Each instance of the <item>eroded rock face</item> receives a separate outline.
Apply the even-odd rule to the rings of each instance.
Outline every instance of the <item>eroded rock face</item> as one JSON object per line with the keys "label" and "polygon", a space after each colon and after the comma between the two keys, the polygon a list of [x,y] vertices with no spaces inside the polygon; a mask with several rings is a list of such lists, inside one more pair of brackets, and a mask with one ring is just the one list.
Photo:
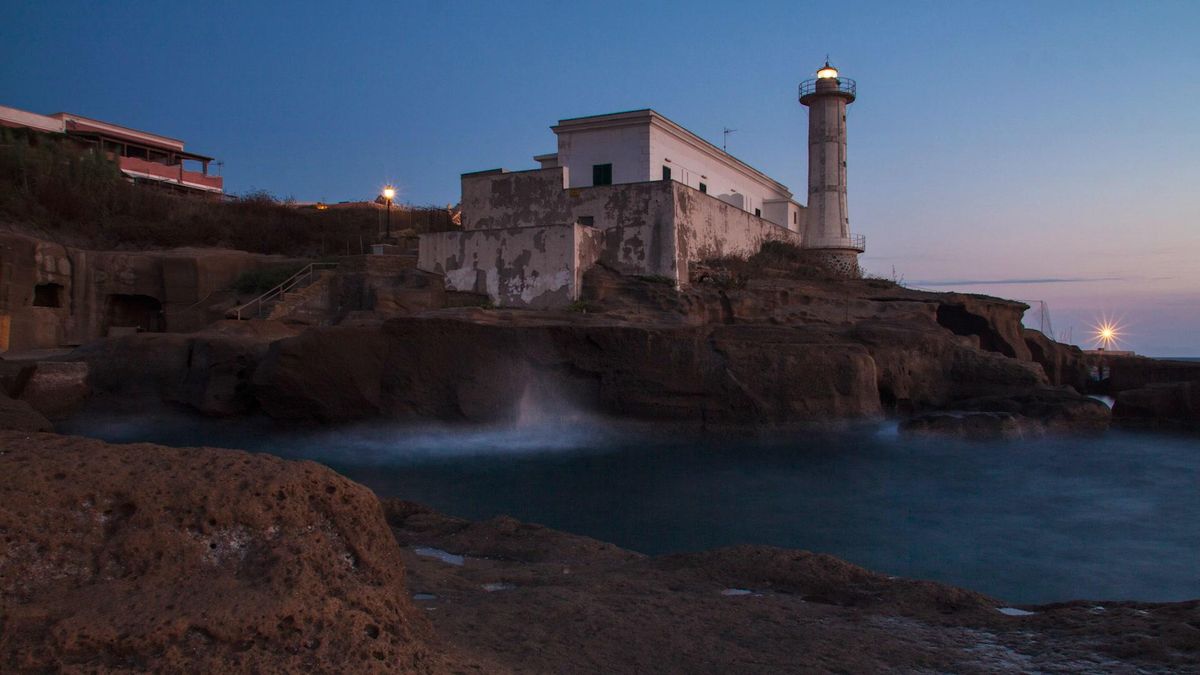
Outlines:
{"label": "eroded rock face", "polygon": [[916,435],[964,438],[971,440],[1009,440],[1041,435],[1043,431],[1042,426],[1035,421],[1005,412],[974,412],[959,411],[927,413],[904,421],[899,426],[901,433]]}
{"label": "eroded rock face", "polygon": [[770,326],[652,327],[531,318],[527,314],[519,325],[431,318],[396,319],[381,325],[317,329],[275,344],[253,378],[262,408],[273,417],[335,421],[375,416],[492,422],[515,420],[527,395],[561,399],[578,408],[632,417],[694,421],[715,424],[783,424],[833,418],[869,417],[880,413],[874,363],[863,347],[838,341],[823,331],[788,330]]}
{"label": "eroded rock face", "polygon": [[27,402],[15,399],[0,391],[0,430],[35,431],[53,431],[53,427],[50,421],[43,415],[31,407]]}
{"label": "eroded rock face", "polygon": [[926,413],[904,421],[899,428],[906,433],[958,437],[976,440],[1005,439],[1037,437],[1050,433],[1097,433],[1108,428],[1111,417],[1109,409],[1104,403],[1077,393],[1071,388],[1050,388],[1042,387],[1006,395],[985,396],[954,402],[952,410]]}
{"label": "eroded rock face", "polygon": [[1014,393],[1045,385],[1046,377],[1037,365],[976,348],[968,338],[956,337],[930,327],[901,322],[861,322],[848,329],[849,338],[864,345],[875,361],[879,378],[878,388],[884,404],[890,410],[901,414],[945,407],[957,401],[995,393]]}
{"label": "eroded rock face", "polygon": [[84,404],[90,393],[88,364],[77,362],[58,362],[43,361],[32,364],[30,373],[24,380],[20,393],[20,398],[36,410],[51,419],[62,419],[76,411]]}
{"label": "eroded rock face", "polygon": [[1041,365],[1051,384],[1058,386],[1070,386],[1081,393],[1087,390],[1089,375],[1089,365],[1083,353],[1078,347],[1057,342],[1036,330],[1025,329],[1024,334],[1025,342],[1030,351],[1033,361]]}
{"label": "eroded rock face", "polygon": [[1112,415],[1123,422],[1159,423],[1165,426],[1179,426],[1200,428],[1200,381],[1194,382],[1156,383],[1135,389],[1118,392]]}
{"label": "eroded rock face", "polygon": [[1021,303],[977,295],[950,293],[939,298],[936,313],[938,323],[956,334],[975,337],[979,342],[980,348],[1024,361],[1031,361],[1031,354],[1024,340],[1021,319],[1028,306]]}
{"label": "eroded rock face", "polygon": [[251,376],[272,341],[296,332],[271,326],[228,327],[224,322],[207,331],[190,334],[144,333],[95,341],[75,350],[70,358],[88,364],[91,385],[98,395],[129,402],[150,400],[184,404],[204,414],[218,416],[249,413],[256,406],[250,386]]}
{"label": "eroded rock face", "polygon": [[431,672],[440,663],[425,646],[426,623],[406,598],[403,563],[373,493],[317,464],[216,449],[173,449],[149,445],[116,446],[79,438],[0,432],[0,596],[0,671],[15,672],[71,670],[126,670],[138,672]]}
{"label": "eroded rock face", "polygon": [[88,366],[84,363],[47,361],[12,361],[0,360],[0,388],[8,397],[22,401],[43,416],[50,419],[62,419],[76,411],[84,404],[90,393]]}
{"label": "eroded rock face", "polygon": [[[733,288],[702,282],[681,291],[656,279],[629,277],[599,267],[589,272],[586,313],[446,308],[381,322],[378,313],[350,312],[341,326],[313,328],[301,335],[277,322],[225,322],[191,335],[135,335],[87,345],[75,355],[91,364],[96,390],[113,397],[154,395],[214,415],[242,414],[260,408],[275,418],[331,422],[373,418],[483,422],[512,421],[531,398],[567,399],[572,407],[613,415],[694,422],[712,426],[805,424],[944,409],[959,401],[987,395],[1007,395],[1071,378],[1072,356],[1051,340],[1038,342],[1040,359],[1032,360],[1019,326],[1023,304],[993,298],[915,291],[882,280],[820,281],[770,274]],[[381,288],[349,285],[343,290],[369,296]]]}

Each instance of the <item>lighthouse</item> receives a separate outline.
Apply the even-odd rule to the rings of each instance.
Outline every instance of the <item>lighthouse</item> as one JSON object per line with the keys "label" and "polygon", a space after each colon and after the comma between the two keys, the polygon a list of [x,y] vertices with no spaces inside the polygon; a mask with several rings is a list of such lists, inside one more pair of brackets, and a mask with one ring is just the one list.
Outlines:
{"label": "lighthouse", "polygon": [[843,276],[859,277],[858,255],[865,250],[865,237],[850,233],[847,209],[847,133],[846,120],[847,106],[856,99],[856,82],[840,76],[838,70],[826,61],[813,78],[800,83],[798,101],[809,109],[808,158],[808,193],[807,216],[801,247],[809,250],[809,257]]}

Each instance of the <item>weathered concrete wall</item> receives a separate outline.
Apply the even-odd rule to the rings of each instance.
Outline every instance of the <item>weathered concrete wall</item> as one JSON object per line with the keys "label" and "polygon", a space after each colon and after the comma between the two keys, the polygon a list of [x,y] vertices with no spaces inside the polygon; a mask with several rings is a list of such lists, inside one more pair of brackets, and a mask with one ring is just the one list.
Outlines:
{"label": "weathered concrete wall", "polygon": [[562,189],[562,167],[514,173],[492,172],[463,175],[464,231],[421,235],[418,268],[446,275],[446,289],[486,293],[501,305],[548,307],[564,305],[578,298],[582,275],[598,260],[625,274],[666,276],[686,285],[688,262],[729,255],[752,255],[769,239],[801,244],[801,234],[672,180]]}
{"label": "weathered concrete wall", "polygon": [[461,179],[462,197],[462,226],[464,230],[491,229],[551,225],[572,222],[563,182],[563,168],[555,168],[516,172],[493,171],[462,175]]}
{"label": "weathered concrete wall", "polygon": [[674,184],[675,223],[676,277],[681,285],[688,284],[688,263],[726,256],[748,256],[758,252],[764,242],[776,240],[801,245],[801,235],[784,227],[745,212],[720,200],[680,184]]}
{"label": "weathered concrete wall", "polygon": [[563,167],[518,172],[488,172],[463,175],[462,180],[462,204],[463,230],[562,225],[580,221],[602,230],[612,227],[638,227],[665,222],[674,217],[670,182],[662,181],[563,189]]}
{"label": "weathered concrete wall", "polygon": [[574,249],[572,298],[577,299],[581,296],[584,274],[604,257],[604,232],[596,228],[577,224],[573,226],[576,245]]}
{"label": "weathered concrete wall", "polygon": [[579,228],[573,224],[437,233],[421,236],[419,256],[422,268],[445,275],[446,290],[487,293],[498,305],[539,308],[563,307],[578,297],[577,274],[575,268],[579,255],[576,236]]}

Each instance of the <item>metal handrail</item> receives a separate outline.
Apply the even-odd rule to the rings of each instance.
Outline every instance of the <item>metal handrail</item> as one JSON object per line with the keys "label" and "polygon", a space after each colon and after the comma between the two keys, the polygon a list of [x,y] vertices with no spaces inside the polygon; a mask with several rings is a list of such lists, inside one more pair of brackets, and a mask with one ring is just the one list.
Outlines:
{"label": "metal handrail", "polygon": [[316,271],[320,269],[337,267],[339,263],[311,263],[281,283],[252,300],[236,308],[235,315],[238,320],[243,320],[243,312],[253,305],[257,305],[256,316],[262,319],[262,309],[265,302],[280,296],[299,285],[303,281],[310,282]]}
{"label": "metal handrail", "polygon": [[[799,88],[799,98],[818,93],[831,93],[836,92],[848,95],[852,97],[856,97],[856,83],[854,79],[839,77],[837,78],[819,78],[807,80],[800,83]],[[830,79],[836,82],[836,88],[832,88],[818,92],[817,87],[818,83]]]}
{"label": "metal handrail", "polygon": [[865,252],[865,245],[866,239],[865,235],[850,233],[849,237],[852,248],[861,252]]}

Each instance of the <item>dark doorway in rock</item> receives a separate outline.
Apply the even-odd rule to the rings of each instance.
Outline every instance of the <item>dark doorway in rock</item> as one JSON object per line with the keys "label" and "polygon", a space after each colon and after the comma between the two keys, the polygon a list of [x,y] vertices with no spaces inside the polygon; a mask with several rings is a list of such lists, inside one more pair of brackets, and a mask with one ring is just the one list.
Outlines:
{"label": "dark doorway in rock", "polygon": [[141,331],[154,332],[162,332],[165,328],[165,321],[163,315],[161,302],[157,299],[150,296],[134,294],[112,294],[107,297],[107,316],[109,328],[136,328]]}
{"label": "dark doorway in rock", "polygon": [[38,307],[43,307],[58,308],[62,307],[62,292],[64,287],[61,284],[53,283],[36,284],[34,288],[33,306]]}

